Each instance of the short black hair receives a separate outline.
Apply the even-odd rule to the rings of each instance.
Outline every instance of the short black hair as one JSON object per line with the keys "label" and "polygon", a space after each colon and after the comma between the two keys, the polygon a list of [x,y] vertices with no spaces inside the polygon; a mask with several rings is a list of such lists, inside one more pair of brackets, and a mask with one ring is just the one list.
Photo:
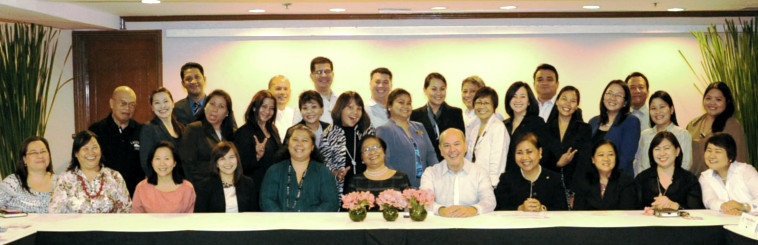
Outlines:
{"label": "short black hair", "polygon": [[552,65],[545,63],[542,64],[540,64],[535,70],[533,74],[533,79],[536,79],[536,75],[538,71],[543,70],[549,70],[555,73],[556,84],[559,80],[559,76],[556,68]]}
{"label": "short black hair", "polygon": [[493,111],[498,108],[498,94],[493,88],[487,86],[480,88],[475,94],[473,100],[474,104],[478,98],[490,97],[492,101],[493,109]]}
{"label": "short black hair", "polygon": [[331,60],[325,57],[320,56],[313,59],[312,60],[310,64],[310,71],[312,74],[315,70],[315,65],[318,64],[328,63],[330,67],[331,70],[334,71],[334,67],[333,64]]}
{"label": "short black hair", "polygon": [[371,71],[370,76],[371,79],[375,73],[385,74],[388,75],[391,81],[393,76],[391,72],[388,68],[383,67],[379,67]]}
{"label": "short black hair", "polygon": [[730,134],[718,132],[714,134],[707,140],[703,149],[707,149],[708,144],[712,144],[725,149],[727,154],[728,160],[733,163],[736,159],[737,153],[737,147],[736,143],[734,139]]}
{"label": "short black hair", "polygon": [[204,77],[204,71],[203,67],[199,63],[193,62],[187,62],[189,63],[185,63],[180,69],[180,77],[183,81],[184,77],[184,71],[188,69],[195,68],[197,68]]}
{"label": "short black hair", "polygon": [[298,108],[302,109],[303,106],[308,102],[312,100],[314,100],[319,106],[323,108],[324,104],[323,99],[317,91],[313,90],[309,90],[302,92],[299,96],[299,101]]}
{"label": "short black hair", "polygon": [[[611,175],[608,180],[614,180],[618,178],[622,173],[620,169],[620,156],[618,148],[614,142],[607,139],[601,139],[595,142],[594,142],[591,154],[591,158],[593,158],[599,148],[604,145],[609,145],[612,147],[614,154],[614,166],[611,171]],[[593,184],[600,182],[599,172],[594,164],[592,164],[592,169],[595,171],[588,171],[586,174],[588,181]]]}
{"label": "short black hair", "polygon": [[[99,143],[97,139],[97,135],[93,132],[88,130],[84,130],[77,133],[74,138],[71,155],[72,159],[69,166],[68,165],[67,171],[74,172],[76,168],[80,168],[80,164],[78,159],[76,155],[80,150],[84,146],[92,140]],[[101,168],[103,166],[105,161],[105,157],[102,153],[102,146],[100,146],[101,150],[100,163]]]}
{"label": "short black hair", "polygon": [[505,101],[506,104],[505,109],[510,118],[514,117],[514,113],[512,109],[509,105],[515,94],[519,89],[524,88],[526,90],[529,102],[526,113],[527,116],[532,115],[538,116],[539,112],[539,109],[537,100],[532,91],[532,90],[528,84],[521,81],[517,81],[510,86],[506,92]]}
{"label": "short black hair", "polygon": [[184,180],[182,167],[181,166],[181,161],[179,155],[177,154],[175,146],[171,142],[167,141],[160,141],[151,149],[149,153],[147,158],[150,163],[146,169],[147,182],[153,185],[157,185],[157,175],[151,164],[157,150],[164,147],[170,150],[175,163],[175,165],[172,171],[172,179],[175,184],[182,184],[183,180]]}
{"label": "short black hair", "polygon": [[445,85],[445,86],[447,85],[445,77],[442,74],[435,72],[428,74],[425,79],[424,86],[423,88],[426,89],[430,86],[430,83],[432,79],[438,79],[442,81]]}
{"label": "short black hair", "polygon": [[646,90],[649,89],[649,84],[648,80],[646,76],[640,72],[633,72],[627,76],[624,81],[628,86],[628,84],[630,79],[634,77],[642,77],[645,82]]}
{"label": "short black hair", "polygon": [[211,173],[217,176],[220,176],[218,165],[217,161],[231,151],[233,151],[236,156],[237,160],[237,165],[234,172],[233,180],[232,184],[236,186],[239,181],[243,176],[243,168],[242,163],[240,159],[239,152],[233,142],[227,141],[221,141],[212,149],[209,166]]}
{"label": "short black hair", "polygon": [[675,135],[668,131],[662,131],[657,133],[651,141],[650,146],[648,151],[648,155],[651,169],[657,167],[657,162],[656,162],[653,154],[654,148],[658,146],[663,140],[667,140],[672,143],[675,148],[679,149],[679,153],[675,159],[675,168],[681,168],[682,164],[683,155],[680,144]]}
{"label": "short black hair", "polygon": [[391,118],[391,112],[390,110],[394,102],[397,98],[398,97],[402,95],[408,95],[410,99],[411,96],[409,92],[401,88],[397,88],[397,89],[392,90],[388,96],[387,104],[386,108],[387,116]]}

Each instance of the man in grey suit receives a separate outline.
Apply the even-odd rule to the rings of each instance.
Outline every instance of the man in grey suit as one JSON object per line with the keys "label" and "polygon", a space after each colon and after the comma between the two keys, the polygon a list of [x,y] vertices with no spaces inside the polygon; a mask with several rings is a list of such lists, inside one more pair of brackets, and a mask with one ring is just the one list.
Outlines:
{"label": "man in grey suit", "polygon": [[182,124],[186,125],[194,121],[196,114],[202,109],[205,102],[206,94],[203,92],[206,84],[206,79],[202,65],[194,62],[188,62],[181,67],[180,72],[180,76],[182,79],[182,85],[188,93],[187,97],[175,103],[173,113],[176,119]]}

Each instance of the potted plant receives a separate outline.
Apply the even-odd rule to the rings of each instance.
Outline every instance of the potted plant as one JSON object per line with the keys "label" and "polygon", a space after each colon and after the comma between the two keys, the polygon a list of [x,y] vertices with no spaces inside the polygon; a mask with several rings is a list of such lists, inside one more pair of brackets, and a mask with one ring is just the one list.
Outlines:
{"label": "potted plant", "polygon": [[425,189],[423,190],[411,189],[407,189],[402,192],[404,198],[407,200],[410,214],[410,218],[414,221],[424,221],[427,215],[426,207],[432,206],[434,202],[434,194],[432,190]]}
{"label": "potted plant", "polygon": [[342,196],[342,207],[349,210],[349,216],[352,221],[358,222],[362,221],[366,218],[367,212],[367,208],[373,208],[374,206],[375,199],[374,195],[367,191],[361,192],[356,191]]}
{"label": "potted plant", "polygon": [[387,221],[395,221],[398,216],[398,210],[407,207],[408,203],[403,196],[401,192],[393,189],[388,189],[381,192],[376,200],[376,202],[383,214],[383,218]]}

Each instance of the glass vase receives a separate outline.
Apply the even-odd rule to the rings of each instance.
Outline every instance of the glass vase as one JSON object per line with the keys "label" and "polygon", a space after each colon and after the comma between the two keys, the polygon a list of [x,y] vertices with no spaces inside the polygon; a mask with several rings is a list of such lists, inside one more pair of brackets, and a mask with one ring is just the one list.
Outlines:
{"label": "glass vase", "polygon": [[424,221],[427,216],[427,212],[424,206],[419,206],[415,207],[412,207],[409,213],[410,215],[411,220],[416,221]]}
{"label": "glass vase", "polygon": [[383,217],[386,221],[391,221],[389,222],[395,221],[398,217],[398,212],[397,208],[391,207],[390,208],[386,208],[382,211]]}
{"label": "glass vase", "polygon": [[349,213],[349,217],[352,221],[356,222],[360,222],[364,220],[365,220],[366,216],[367,216],[367,212],[364,206],[360,208],[355,210],[350,210]]}

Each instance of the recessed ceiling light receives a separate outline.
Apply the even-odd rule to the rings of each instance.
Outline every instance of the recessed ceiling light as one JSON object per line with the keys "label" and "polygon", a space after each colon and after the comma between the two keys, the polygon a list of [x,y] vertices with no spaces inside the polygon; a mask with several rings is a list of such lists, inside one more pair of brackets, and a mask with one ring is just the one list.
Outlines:
{"label": "recessed ceiling light", "polygon": [[249,10],[248,11],[248,12],[253,13],[263,13],[267,11],[264,9],[251,9]]}
{"label": "recessed ceiling light", "polygon": [[669,8],[668,11],[676,12],[680,11],[684,11],[686,9],[682,8]]}
{"label": "recessed ceiling light", "polygon": [[515,9],[518,7],[516,6],[501,6],[500,9],[507,10]]}
{"label": "recessed ceiling light", "polygon": [[345,9],[341,8],[333,8],[329,9],[329,11],[334,12],[342,12],[346,11]]}
{"label": "recessed ceiling light", "polygon": [[437,6],[435,7],[431,7],[432,10],[443,10],[447,9],[446,7],[442,6]]}
{"label": "recessed ceiling light", "polygon": [[150,4],[156,4],[160,3],[160,0],[141,0],[141,3]]}
{"label": "recessed ceiling light", "polygon": [[601,6],[593,5],[587,5],[582,7],[585,9],[599,9],[600,7]]}

